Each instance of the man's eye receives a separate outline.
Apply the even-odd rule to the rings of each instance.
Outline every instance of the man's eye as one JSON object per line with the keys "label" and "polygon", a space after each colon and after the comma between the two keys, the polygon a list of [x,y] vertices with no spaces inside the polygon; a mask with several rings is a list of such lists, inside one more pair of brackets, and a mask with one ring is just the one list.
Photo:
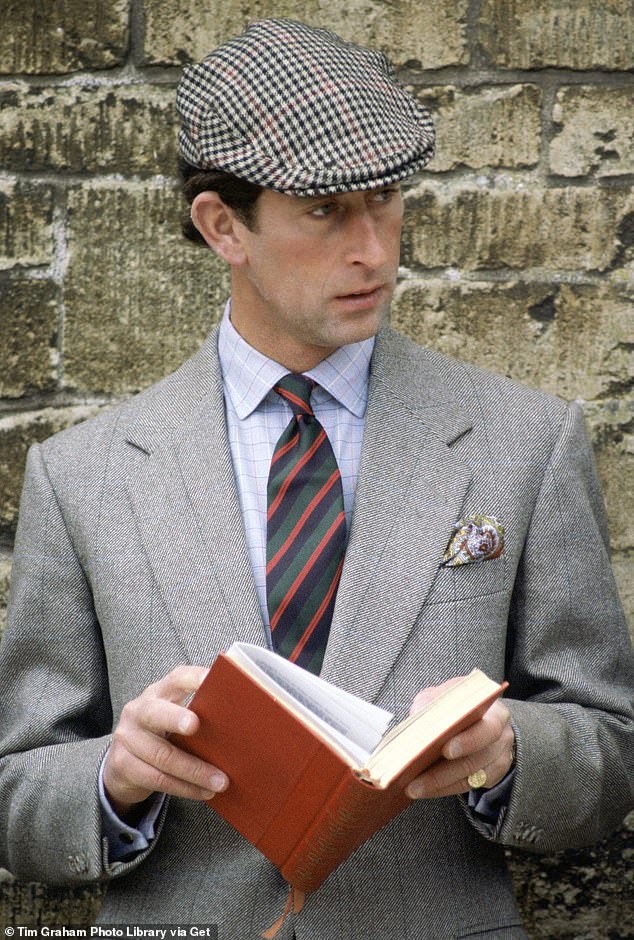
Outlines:
{"label": "man's eye", "polygon": [[377,202],[388,202],[392,197],[398,193],[399,189],[393,188],[395,189],[389,189],[381,190],[374,194],[374,200]]}
{"label": "man's eye", "polygon": [[319,217],[325,217],[331,214],[335,207],[334,203],[325,203],[314,207],[311,211],[311,215]]}

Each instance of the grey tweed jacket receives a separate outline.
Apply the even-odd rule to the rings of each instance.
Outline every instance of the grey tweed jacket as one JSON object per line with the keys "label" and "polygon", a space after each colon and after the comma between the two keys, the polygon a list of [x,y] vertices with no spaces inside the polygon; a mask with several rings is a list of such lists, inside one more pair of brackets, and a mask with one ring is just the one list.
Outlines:
{"label": "grey tweed jacket", "polygon": [[[507,678],[517,741],[517,769],[509,805],[494,828],[480,821],[459,797],[416,802],[345,862],[281,929],[279,939],[352,940],[525,939],[504,863],[504,844],[545,852],[585,843],[610,831],[632,804],[634,737],[632,653],[610,570],[602,505],[579,408],[421,348],[386,328],[378,338],[372,369],[366,431],[349,544],[322,675],[343,687],[402,714],[420,688],[479,666],[497,679]],[[97,772],[122,705],[180,662],[208,664],[235,639],[266,642],[246,547],[226,433],[215,333],[195,356],[165,381],[120,406],[31,449],[17,540],[8,626],[0,657],[0,863],[21,879],[55,882],[111,881],[100,919],[107,922],[220,924],[219,940],[251,940],[279,916],[288,888],[272,865],[203,803],[167,800],[152,847],[131,860],[110,865],[100,828]],[[470,514],[496,515],[506,528],[506,551],[497,558],[453,568],[440,566],[456,520]]]}

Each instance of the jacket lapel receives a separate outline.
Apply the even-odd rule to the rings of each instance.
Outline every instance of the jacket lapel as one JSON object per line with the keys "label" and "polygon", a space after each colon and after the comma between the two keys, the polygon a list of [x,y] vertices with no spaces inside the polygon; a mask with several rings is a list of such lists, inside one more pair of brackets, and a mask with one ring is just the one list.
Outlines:
{"label": "jacket lapel", "polygon": [[378,336],[373,360],[364,443],[349,542],[322,676],[369,700],[377,697],[406,639],[416,621],[437,572],[471,480],[471,471],[452,454],[451,444],[471,427],[426,353],[389,329]]}
{"label": "jacket lapel", "polygon": [[221,375],[217,352],[217,334],[212,332],[197,355],[159,386],[128,430],[127,443],[141,452],[127,481],[132,508],[148,557],[176,631],[190,662],[209,664],[219,650],[226,648],[233,640],[264,644],[265,635],[248,554],[227,436]]}

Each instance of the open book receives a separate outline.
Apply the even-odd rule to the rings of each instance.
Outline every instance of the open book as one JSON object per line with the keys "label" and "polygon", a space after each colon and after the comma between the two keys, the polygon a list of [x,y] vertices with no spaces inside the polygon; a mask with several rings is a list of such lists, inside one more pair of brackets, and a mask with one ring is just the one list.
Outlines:
{"label": "open book", "polygon": [[478,719],[505,688],[478,670],[461,679],[420,710],[386,731],[395,716],[346,692],[261,647],[235,642],[227,652],[220,654],[188,706],[202,719],[199,731],[194,736],[171,736],[175,743],[228,773],[230,787],[208,803],[277,866],[290,885],[302,891],[314,890],[353,851],[410,802],[403,792],[410,781],[438,758],[445,742]]}

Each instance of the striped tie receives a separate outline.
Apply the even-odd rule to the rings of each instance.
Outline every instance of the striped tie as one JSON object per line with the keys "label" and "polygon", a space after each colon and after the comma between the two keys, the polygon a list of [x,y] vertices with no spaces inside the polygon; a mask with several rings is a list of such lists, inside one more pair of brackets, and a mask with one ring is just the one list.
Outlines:
{"label": "striped tie", "polygon": [[287,374],[273,389],[287,401],[293,412],[293,417],[277,443],[273,456],[268,481],[267,550],[267,597],[273,646],[277,652],[317,675],[322,665],[344,558],[346,531],[341,477],[329,439],[310,407],[310,396],[315,383],[303,375]]}

